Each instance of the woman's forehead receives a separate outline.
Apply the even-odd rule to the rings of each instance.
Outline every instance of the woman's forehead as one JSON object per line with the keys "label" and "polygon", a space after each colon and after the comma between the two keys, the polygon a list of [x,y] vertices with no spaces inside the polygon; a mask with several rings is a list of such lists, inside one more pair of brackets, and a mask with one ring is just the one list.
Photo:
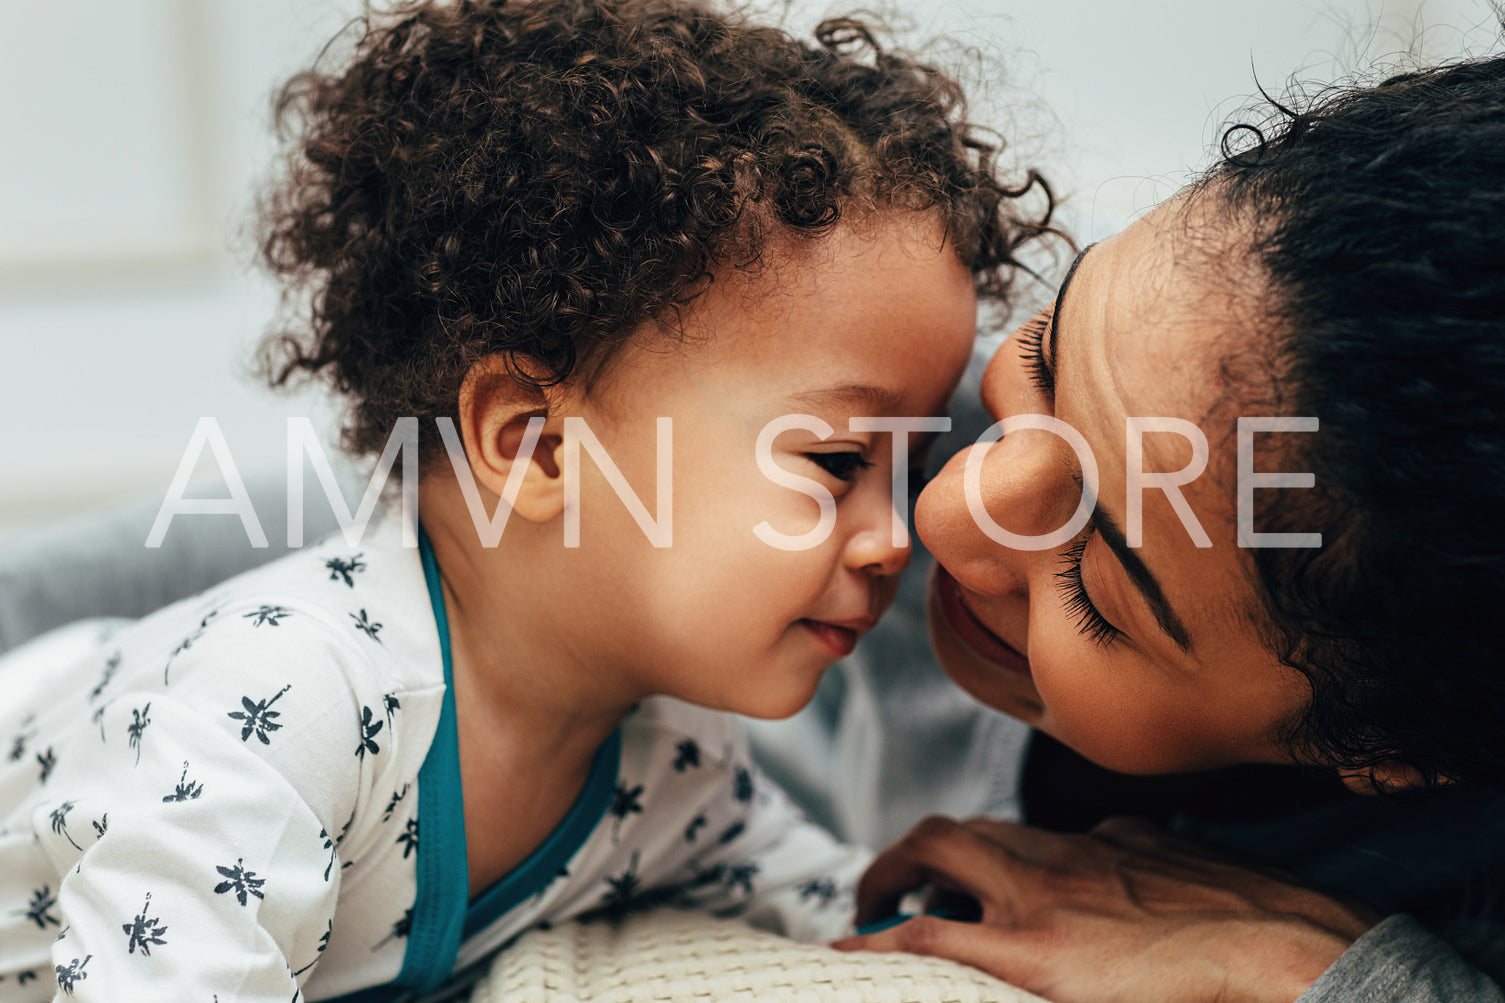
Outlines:
{"label": "woman's forehead", "polygon": [[[1229,384],[1230,369],[1225,363],[1247,340],[1241,297],[1225,287],[1220,269],[1208,266],[1212,245],[1199,239],[1193,253],[1181,205],[1157,211],[1088,251],[1066,291],[1057,320],[1058,415],[1078,428],[1093,448],[1100,470],[1100,501],[1120,517],[1129,510],[1128,491],[1142,493],[1143,560],[1155,566],[1172,597],[1194,619],[1207,622],[1206,612],[1248,590],[1247,557],[1237,543],[1237,420],[1245,393]],[[1175,474],[1195,461],[1198,432],[1206,442],[1207,465],[1200,475],[1178,488],[1213,546],[1199,548],[1186,521],[1161,487],[1131,484],[1129,436],[1141,446],[1135,474]],[[1163,430],[1166,423],[1130,419],[1177,419],[1181,431]],[[1227,628],[1227,617],[1216,617],[1219,627]]]}
{"label": "woman's forehead", "polygon": [[[1156,210],[1120,233],[1091,248],[1078,267],[1058,315],[1062,369],[1076,369],[1106,392],[1120,415],[1154,415],[1231,428],[1235,416],[1226,406],[1230,398],[1252,389],[1229,386],[1229,377],[1240,370],[1224,363],[1250,350],[1248,296],[1253,292],[1229,283],[1217,257],[1218,248],[1180,225],[1183,209],[1174,203]],[[1234,254],[1232,240],[1223,243]],[[1211,441],[1215,428],[1205,428]]]}

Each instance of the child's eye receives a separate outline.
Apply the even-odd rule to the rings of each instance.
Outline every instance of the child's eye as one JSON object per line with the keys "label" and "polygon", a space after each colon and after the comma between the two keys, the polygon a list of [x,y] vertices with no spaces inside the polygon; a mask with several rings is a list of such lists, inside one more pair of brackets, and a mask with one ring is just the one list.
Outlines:
{"label": "child's eye", "polygon": [[831,475],[842,481],[851,481],[860,470],[871,468],[874,464],[863,457],[860,452],[850,451],[846,452],[819,452],[805,453],[805,457]]}

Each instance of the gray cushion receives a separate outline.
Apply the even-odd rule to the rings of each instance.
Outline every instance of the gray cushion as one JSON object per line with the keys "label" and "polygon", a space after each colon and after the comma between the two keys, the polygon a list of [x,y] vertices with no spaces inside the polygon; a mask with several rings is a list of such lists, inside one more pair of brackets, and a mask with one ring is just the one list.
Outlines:
{"label": "gray cushion", "polygon": [[[138,617],[287,552],[287,505],[283,479],[275,478],[248,479],[245,485],[270,546],[253,548],[239,518],[233,515],[177,515],[158,549],[144,546],[161,503],[161,497],[146,499],[111,510],[71,519],[5,544],[0,550],[0,652],[56,626],[90,616]],[[304,540],[308,543],[337,528],[333,511],[316,488],[306,494]]]}

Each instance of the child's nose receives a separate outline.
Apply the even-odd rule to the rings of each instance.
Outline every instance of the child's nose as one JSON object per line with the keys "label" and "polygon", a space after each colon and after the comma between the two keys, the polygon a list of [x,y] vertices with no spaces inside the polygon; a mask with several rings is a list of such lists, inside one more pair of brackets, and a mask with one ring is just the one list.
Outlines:
{"label": "child's nose", "polygon": [[906,532],[904,543],[895,543],[895,519],[904,517],[902,512],[897,512],[890,506],[873,506],[875,513],[864,520],[864,524],[848,541],[845,557],[847,566],[853,570],[866,571],[880,575],[897,575],[908,566],[912,551]]}

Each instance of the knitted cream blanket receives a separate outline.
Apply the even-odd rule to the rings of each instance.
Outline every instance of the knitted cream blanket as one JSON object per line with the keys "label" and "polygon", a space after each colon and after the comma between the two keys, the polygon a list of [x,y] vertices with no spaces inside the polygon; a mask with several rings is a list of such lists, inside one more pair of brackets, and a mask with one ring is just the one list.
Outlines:
{"label": "knitted cream blanket", "polygon": [[801,944],[751,928],[741,922],[661,908],[617,922],[568,923],[552,929],[530,931],[500,955],[475,989],[470,1003],[767,1003],[1043,1003],[1040,998],[954,962],[903,954],[841,953],[819,945]]}

